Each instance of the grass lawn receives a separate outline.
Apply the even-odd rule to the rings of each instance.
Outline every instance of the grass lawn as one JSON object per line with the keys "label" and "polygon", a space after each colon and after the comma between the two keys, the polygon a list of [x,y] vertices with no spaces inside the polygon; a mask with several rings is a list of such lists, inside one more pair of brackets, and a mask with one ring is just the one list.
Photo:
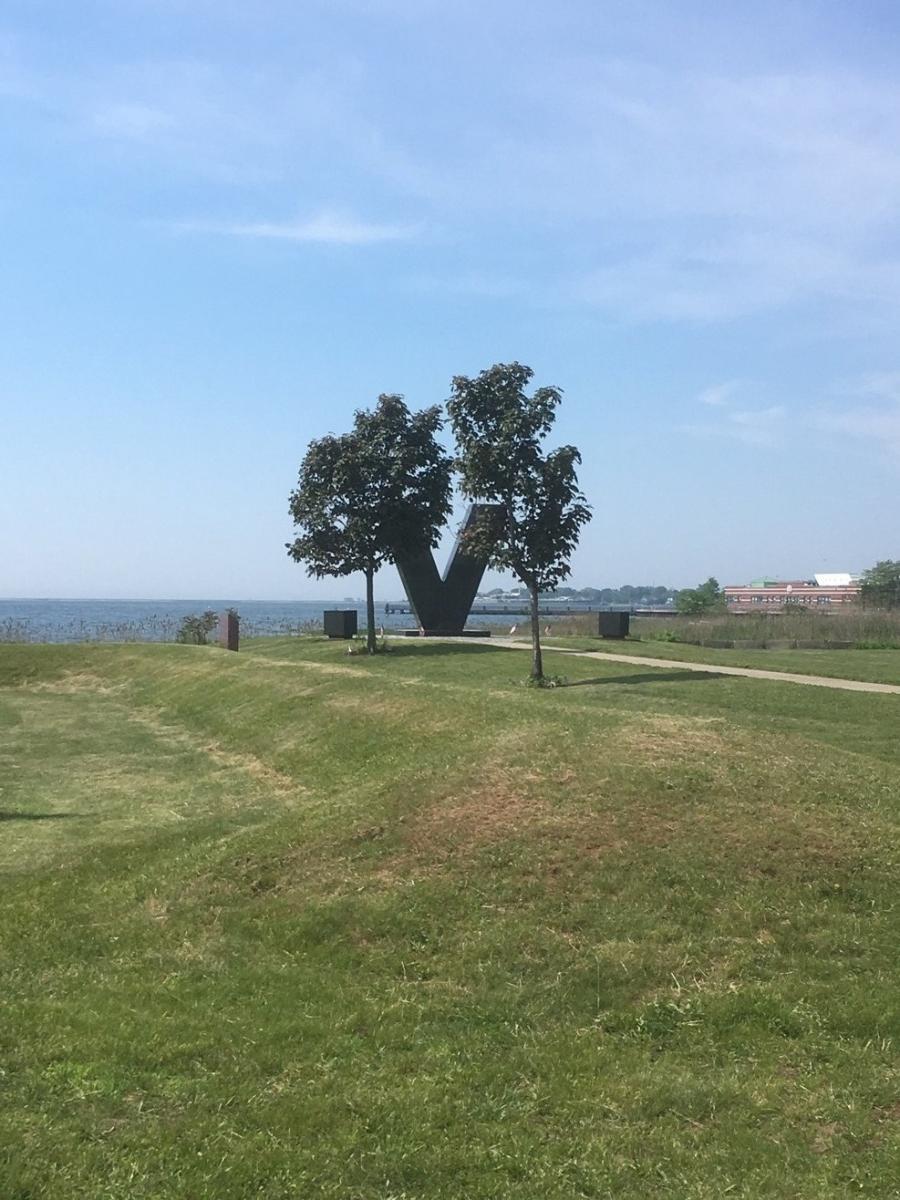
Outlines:
{"label": "grass lawn", "polygon": [[900,649],[870,650],[738,650],[709,648],[687,643],[674,643],[645,639],[631,638],[623,640],[572,636],[541,639],[550,647],[591,650],[607,653],[622,653],[678,661],[700,662],[715,665],[728,665],[894,684],[900,684]]}
{"label": "grass lawn", "polygon": [[[522,688],[528,655],[488,646],[410,642],[375,660],[348,656],[342,644],[300,638],[249,642],[239,655],[188,646],[0,646],[0,1197],[4,1200],[362,1200],[783,1197],[900,1197],[900,909],[900,697],[847,693],[547,654],[547,667],[573,685],[544,692]],[[659,658],[673,646],[634,645]]]}

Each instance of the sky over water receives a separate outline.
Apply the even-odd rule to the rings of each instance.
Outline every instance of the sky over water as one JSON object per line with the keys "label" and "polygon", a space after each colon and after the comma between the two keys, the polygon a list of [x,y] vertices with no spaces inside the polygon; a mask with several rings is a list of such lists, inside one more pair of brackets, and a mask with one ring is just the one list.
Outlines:
{"label": "sky over water", "polygon": [[[900,482],[900,16],[893,4],[735,4],[368,0],[248,3],[231,0],[7,0],[0,10],[0,210],[3,249],[0,297],[0,595],[326,597],[361,585],[311,581],[286,557],[287,497],[308,439],[348,427],[354,410],[393,390],[417,406],[444,400],[451,376],[515,357],[566,392],[556,434],[583,450],[582,482],[596,513],[573,563],[576,586],[648,582],[688,585],[715,573],[723,582],[862,567],[899,554],[895,520]],[[396,575],[386,569],[378,591],[396,595]]]}

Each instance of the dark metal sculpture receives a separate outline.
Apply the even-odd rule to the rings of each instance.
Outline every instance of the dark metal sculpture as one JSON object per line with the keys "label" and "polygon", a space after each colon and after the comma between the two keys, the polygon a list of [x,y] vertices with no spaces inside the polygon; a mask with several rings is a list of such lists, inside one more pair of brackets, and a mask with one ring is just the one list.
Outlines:
{"label": "dark metal sculpture", "polygon": [[498,526],[503,511],[498,504],[472,504],[468,510],[442,578],[439,574],[431,550],[412,555],[397,552],[395,563],[411,607],[417,618],[422,631],[426,634],[458,635],[462,632],[488,563],[488,555],[475,553],[467,542],[467,536],[478,522],[488,521]]}

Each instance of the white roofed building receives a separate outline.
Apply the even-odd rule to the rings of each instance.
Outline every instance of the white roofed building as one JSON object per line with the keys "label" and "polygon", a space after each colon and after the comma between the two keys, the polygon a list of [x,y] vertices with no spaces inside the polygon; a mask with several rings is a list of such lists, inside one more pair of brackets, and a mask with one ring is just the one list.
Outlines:
{"label": "white roofed building", "polygon": [[755,580],[747,585],[728,585],[723,589],[729,609],[736,611],[750,611],[754,606],[761,605],[781,607],[790,604],[825,606],[853,603],[858,600],[860,592],[859,576],[847,572],[817,573],[812,580],[779,581],[767,578]]}
{"label": "white roofed building", "polygon": [[853,586],[859,583],[859,575],[846,572],[838,572],[836,573],[816,573],[814,577],[816,584],[820,587],[842,587]]}

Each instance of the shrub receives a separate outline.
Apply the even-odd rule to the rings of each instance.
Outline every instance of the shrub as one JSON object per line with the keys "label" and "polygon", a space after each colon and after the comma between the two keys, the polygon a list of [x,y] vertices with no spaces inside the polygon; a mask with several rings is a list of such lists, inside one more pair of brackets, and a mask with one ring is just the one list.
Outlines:
{"label": "shrub", "polygon": [[683,589],[678,592],[676,599],[677,612],[682,615],[693,616],[725,610],[725,596],[718,582],[714,577],[710,577],[706,582],[693,589]]}
{"label": "shrub", "polygon": [[195,645],[208,645],[209,634],[215,629],[218,621],[218,614],[211,610],[206,610],[201,615],[189,614],[184,617],[176,634],[176,642]]}
{"label": "shrub", "polygon": [[347,646],[347,651],[348,655],[372,654],[372,653],[379,654],[389,653],[392,648],[386,638],[382,637],[380,641],[376,640],[374,646],[374,650],[370,648],[366,637],[358,636]]}
{"label": "shrub", "polygon": [[567,686],[568,681],[566,676],[551,675],[551,676],[543,675],[539,677],[530,676],[523,681],[523,685],[529,688],[550,689]]}

